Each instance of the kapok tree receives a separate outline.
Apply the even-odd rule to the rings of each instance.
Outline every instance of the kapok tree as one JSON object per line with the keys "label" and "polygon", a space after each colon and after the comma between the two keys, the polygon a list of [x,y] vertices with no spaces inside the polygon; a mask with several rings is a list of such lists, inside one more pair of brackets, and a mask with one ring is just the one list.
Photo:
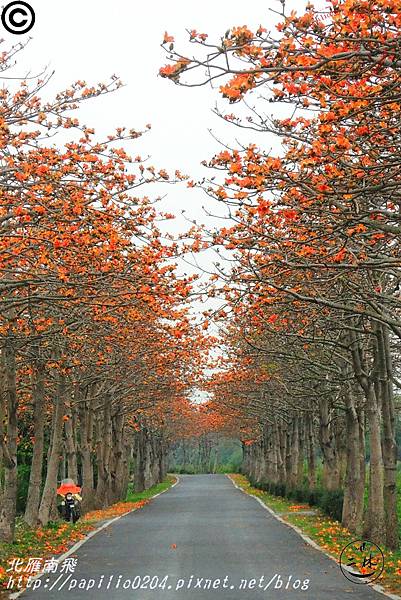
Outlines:
{"label": "kapok tree", "polygon": [[[372,536],[381,541],[386,520],[387,543],[394,548],[397,544],[395,474],[396,452],[394,430],[393,369],[392,336],[400,336],[399,307],[399,182],[400,106],[397,92],[399,77],[399,27],[401,16],[398,4],[392,1],[364,2],[340,2],[332,0],[327,11],[320,12],[309,5],[304,15],[284,15],[277,27],[282,37],[276,40],[262,26],[254,33],[244,26],[230,29],[217,44],[210,43],[206,35],[190,31],[190,41],[199,47],[198,57],[190,57],[173,49],[170,53],[173,63],[161,69],[159,74],[185,86],[221,80],[220,93],[232,104],[251,96],[252,90],[263,89],[264,98],[274,102],[291,103],[295,113],[288,119],[269,119],[261,106],[248,106],[250,110],[244,122],[232,114],[218,113],[227,120],[259,132],[276,133],[284,141],[283,156],[272,156],[255,144],[243,149],[222,151],[209,165],[226,172],[226,178],[217,185],[212,182],[206,183],[206,191],[228,206],[238,225],[217,235],[218,244],[227,240],[227,248],[239,248],[244,267],[240,274],[243,281],[262,282],[259,294],[281,293],[292,302],[305,302],[337,311],[341,318],[348,314],[350,326],[343,329],[351,352],[355,379],[366,397],[372,451],[368,521]],[[373,370],[360,360],[366,335],[374,343]],[[208,66],[206,80],[196,79],[199,67]],[[387,382],[385,386],[374,385],[379,370]],[[386,444],[381,444],[381,420],[385,430]]]}

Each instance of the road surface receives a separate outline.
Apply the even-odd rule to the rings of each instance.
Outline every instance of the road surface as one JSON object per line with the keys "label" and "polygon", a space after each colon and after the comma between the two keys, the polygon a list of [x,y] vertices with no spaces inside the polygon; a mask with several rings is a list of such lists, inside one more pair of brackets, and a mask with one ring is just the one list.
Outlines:
{"label": "road surface", "polygon": [[338,565],[309,545],[292,529],[281,523],[252,498],[235,488],[225,475],[198,475],[194,476],[180,476],[180,482],[174,488],[154,499],[149,505],[118,520],[86,542],[76,551],[77,564],[74,572],[57,573],[44,576],[35,582],[37,590],[30,589],[21,596],[21,600],[267,600],[383,600],[384,596],[367,586],[351,583],[343,576]]}

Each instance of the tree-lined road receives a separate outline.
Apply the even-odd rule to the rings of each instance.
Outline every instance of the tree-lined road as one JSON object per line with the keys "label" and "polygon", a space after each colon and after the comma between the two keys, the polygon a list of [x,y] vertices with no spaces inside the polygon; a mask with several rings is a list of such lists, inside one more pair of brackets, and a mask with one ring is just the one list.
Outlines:
{"label": "tree-lined road", "polygon": [[[42,578],[40,587],[22,594],[22,600],[97,600],[102,597],[111,600],[190,600],[202,600],[220,598],[228,600],[262,599],[349,600],[379,600],[384,597],[366,585],[356,585],[345,579],[337,565],[323,554],[305,543],[295,531],[281,523],[252,498],[235,488],[225,475],[180,476],[180,482],[174,488],[154,499],[149,505],[118,520],[97,534],[80,548],[75,555],[78,562],[74,573],[57,574]],[[293,584],[300,587],[294,591]]]}

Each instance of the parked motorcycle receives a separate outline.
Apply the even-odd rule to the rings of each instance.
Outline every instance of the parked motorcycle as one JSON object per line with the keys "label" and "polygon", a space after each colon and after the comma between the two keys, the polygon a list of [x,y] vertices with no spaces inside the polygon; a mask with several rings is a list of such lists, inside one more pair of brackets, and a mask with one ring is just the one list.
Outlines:
{"label": "parked motorcycle", "polygon": [[57,494],[61,497],[61,501],[58,507],[59,512],[63,519],[69,522],[76,523],[81,515],[81,501],[82,499],[80,495],[81,489],[80,487],[76,485],[72,479],[64,479],[61,483],[60,487],[57,490]]}

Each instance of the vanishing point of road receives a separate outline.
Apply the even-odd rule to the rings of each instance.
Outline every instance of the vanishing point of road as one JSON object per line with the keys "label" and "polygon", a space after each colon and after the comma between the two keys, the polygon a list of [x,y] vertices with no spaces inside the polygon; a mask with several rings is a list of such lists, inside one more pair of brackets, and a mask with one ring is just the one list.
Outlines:
{"label": "vanishing point of road", "polygon": [[346,580],[336,563],[308,544],[292,529],[279,521],[252,498],[235,488],[229,478],[223,475],[183,475],[176,486],[156,498],[144,507],[117,520],[84,543],[74,554],[77,564],[73,573],[44,575],[36,586],[23,594],[20,600],[255,600],[383,600],[384,596],[366,585],[358,585]]}

